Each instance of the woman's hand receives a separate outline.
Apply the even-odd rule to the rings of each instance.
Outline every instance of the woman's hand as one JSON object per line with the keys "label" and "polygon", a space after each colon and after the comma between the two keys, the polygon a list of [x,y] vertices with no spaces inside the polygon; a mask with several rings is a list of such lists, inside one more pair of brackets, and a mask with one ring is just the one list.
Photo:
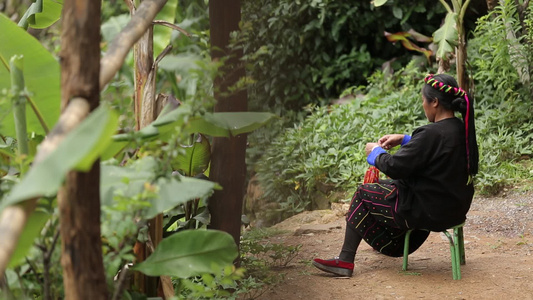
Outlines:
{"label": "woman's hand", "polygon": [[365,152],[367,156],[371,153],[373,148],[380,145],[377,144],[379,143],[367,143],[365,147]]}
{"label": "woman's hand", "polygon": [[401,134],[390,134],[382,137],[378,140],[378,145],[383,148],[387,150],[388,150],[396,146],[400,145],[405,135]]}

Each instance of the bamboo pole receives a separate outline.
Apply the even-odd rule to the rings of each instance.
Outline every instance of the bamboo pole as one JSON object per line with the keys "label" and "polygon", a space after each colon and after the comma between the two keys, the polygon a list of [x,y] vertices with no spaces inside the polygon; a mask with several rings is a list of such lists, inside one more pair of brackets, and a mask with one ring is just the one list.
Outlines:
{"label": "bamboo pole", "polygon": [[10,59],[11,81],[11,87],[12,99],[14,118],[18,149],[18,154],[21,161],[20,164],[20,174],[24,174],[27,168],[24,164],[24,159],[29,153],[29,148],[27,138],[26,113],[26,99],[23,93],[24,93],[25,84],[23,74],[23,56],[16,55]]}
{"label": "bamboo pole", "polygon": [[[107,52],[101,60],[100,65],[100,91],[110,81],[122,65],[126,56],[131,48],[151,24],[158,12],[163,7],[167,0],[147,0],[140,5],[135,16],[134,15],[128,24],[114,39],[111,43]],[[38,197],[6,208],[0,214],[0,281],[3,277],[7,266],[17,244],[20,236],[29,216],[35,208]],[[59,144],[72,130],[78,126],[89,113],[89,106],[87,100],[80,98],[71,99],[63,112],[58,122],[42,143],[32,165],[36,165],[43,161],[48,155],[56,149]]]}

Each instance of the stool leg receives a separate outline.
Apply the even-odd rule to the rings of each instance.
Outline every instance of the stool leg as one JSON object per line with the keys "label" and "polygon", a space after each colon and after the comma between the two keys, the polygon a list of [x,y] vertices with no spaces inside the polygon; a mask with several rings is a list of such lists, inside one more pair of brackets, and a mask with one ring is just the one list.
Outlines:
{"label": "stool leg", "polygon": [[407,270],[408,264],[409,246],[410,235],[412,231],[410,230],[409,229],[406,233],[404,241],[404,248],[403,259],[403,263],[402,270],[405,271]]}
{"label": "stool leg", "polygon": [[463,227],[460,227],[454,230],[456,231],[455,233],[456,235],[455,239],[457,242],[459,246],[459,253],[460,263],[461,265],[465,265],[466,261],[465,257],[464,240]]}
{"label": "stool leg", "polygon": [[461,279],[461,272],[460,268],[461,262],[461,254],[460,243],[458,235],[458,228],[454,229],[454,238],[455,258],[454,256],[456,269],[455,274],[455,278],[453,279],[457,280]]}
{"label": "stool leg", "polygon": [[449,241],[450,245],[451,258],[452,266],[452,270],[453,280],[457,280],[461,278],[460,271],[460,259],[459,259],[457,243],[455,242],[454,241],[452,235],[447,231],[443,231],[443,232],[447,237]]}

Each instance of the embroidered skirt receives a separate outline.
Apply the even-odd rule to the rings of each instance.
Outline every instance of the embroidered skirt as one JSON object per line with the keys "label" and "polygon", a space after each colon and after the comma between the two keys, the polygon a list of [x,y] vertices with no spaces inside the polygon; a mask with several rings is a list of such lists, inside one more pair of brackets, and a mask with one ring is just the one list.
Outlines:
{"label": "embroidered skirt", "polygon": [[[398,257],[403,256],[404,241],[405,235],[408,229],[408,225],[404,219],[396,213],[398,198],[398,194],[397,187],[393,184],[391,180],[385,180],[377,183],[370,183],[361,185],[354,194],[347,216],[347,226],[353,227],[371,247],[383,254],[394,257]],[[421,230],[413,230],[410,236],[409,249],[409,253],[416,251],[425,241],[429,235],[429,231]]]}

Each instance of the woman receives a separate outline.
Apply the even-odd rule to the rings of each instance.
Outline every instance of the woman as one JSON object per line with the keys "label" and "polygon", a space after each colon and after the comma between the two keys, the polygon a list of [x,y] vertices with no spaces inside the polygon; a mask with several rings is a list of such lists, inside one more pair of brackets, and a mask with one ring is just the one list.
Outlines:
{"label": "woman", "polygon": [[[361,185],[353,197],[348,216],[344,243],[339,256],[328,260],[314,259],[313,265],[321,270],[341,276],[352,276],[356,251],[362,239],[376,250],[386,255],[397,257],[403,255],[404,239],[407,229],[426,229],[413,231],[410,238],[410,253],[416,250],[426,239],[429,234],[427,230],[441,231],[464,222],[474,194],[472,178],[478,171],[478,151],[475,133],[473,105],[453,77],[444,74],[430,75],[426,76],[422,94],[422,105],[429,124],[416,129],[411,136],[398,134],[385,135],[375,143],[368,143],[365,148],[368,163],[376,167],[392,179]],[[385,151],[401,144],[400,148],[393,156]],[[463,121],[455,117],[454,111],[459,111],[463,117]]]}

